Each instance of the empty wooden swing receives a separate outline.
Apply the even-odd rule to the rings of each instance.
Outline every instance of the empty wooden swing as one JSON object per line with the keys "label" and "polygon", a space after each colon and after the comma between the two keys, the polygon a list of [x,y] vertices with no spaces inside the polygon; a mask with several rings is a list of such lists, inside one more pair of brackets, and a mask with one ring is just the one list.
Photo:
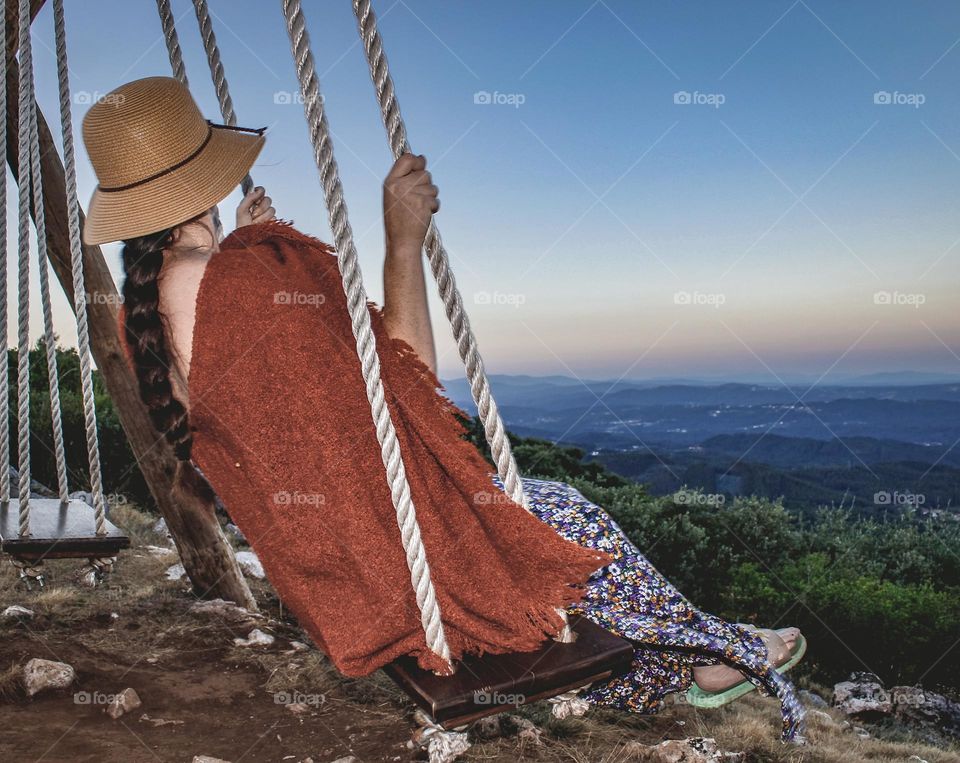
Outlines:
{"label": "empty wooden swing", "polygon": [[[129,545],[129,539],[107,519],[101,476],[83,270],[66,48],[63,0],[53,0],[71,261],[89,475],[93,505],[70,498],[62,422],[47,260],[47,234],[45,221],[31,43],[30,1],[19,1],[18,197],[19,201],[17,422],[18,426],[18,497],[13,501],[8,470],[10,464],[8,374],[6,356],[0,364],[0,467],[0,551],[10,555],[27,587],[34,582],[43,587],[43,560],[54,558],[87,558],[87,563],[80,571],[80,581],[93,585],[111,568],[119,551]],[[30,336],[30,215],[31,201],[34,211],[51,414],[58,481],[58,498],[31,498],[30,429]],[[7,345],[7,264],[0,271],[0,333]],[[0,74],[0,105],[5,117],[0,123],[4,151],[7,147],[6,113],[8,105],[6,86],[7,58],[4,54]],[[6,173],[0,173],[0,207],[6,208]],[[0,236],[5,248],[7,240],[6,215],[0,216]],[[0,39],[7,40],[6,17],[4,13]]]}

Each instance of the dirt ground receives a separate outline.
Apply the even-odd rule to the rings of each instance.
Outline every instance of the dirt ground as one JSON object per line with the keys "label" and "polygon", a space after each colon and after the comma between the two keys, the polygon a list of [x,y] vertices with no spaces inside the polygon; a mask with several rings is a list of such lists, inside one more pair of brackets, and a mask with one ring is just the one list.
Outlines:
{"label": "dirt ground", "polygon": [[[181,639],[158,633],[133,618],[121,616],[114,624],[99,619],[75,624],[86,636],[76,641],[66,634],[29,632],[6,638],[2,646],[3,663],[24,663],[33,656],[65,662],[76,668],[77,682],[71,691],[38,694],[34,699],[0,705],[0,760],[82,761],[188,761],[201,754],[233,761],[327,761],[352,754],[363,761],[393,761],[411,758],[405,742],[410,738],[410,722],[387,701],[380,706],[360,706],[335,688],[307,698],[309,711],[298,717],[264,688],[266,676],[260,664],[229,658],[233,649],[229,636],[220,644],[201,643],[177,644]],[[102,695],[116,693],[133,686],[144,704],[116,721],[105,714]]]}
{"label": "dirt ground", "polygon": [[[234,762],[326,763],[354,755],[356,763],[426,760],[423,752],[408,746],[413,728],[412,705],[383,674],[355,680],[341,678],[316,649],[295,649],[291,642],[307,640],[265,581],[249,581],[261,606],[262,619],[238,621],[189,610],[197,599],[185,581],[168,581],[164,573],[177,556],[152,552],[147,545],[164,542],[143,530],[149,524],[132,516],[129,531],[136,541],[104,585],[94,591],[78,587],[70,578],[78,562],[49,563],[50,581],[43,593],[23,591],[10,564],[0,563],[0,610],[17,603],[35,612],[29,619],[0,618],[0,762],[189,763],[199,754]],[[779,713],[774,700],[753,696],[713,712],[677,705],[648,718],[598,709],[582,719],[556,721],[542,702],[505,718],[499,731],[482,737],[473,732],[474,745],[463,761],[566,761],[586,763],[656,760],[647,747],[663,740],[702,736],[715,737],[723,750],[745,751],[748,761],[856,763],[867,760],[960,763],[958,748],[938,749],[905,731],[873,730],[863,739],[835,712],[810,713],[809,746],[797,750],[779,743]],[[70,688],[27,697],[20,680],[21,668],[31,657],[67,662],[76,670],[76,683]],[[105,698],[129,687],[135,689],[143,705],[114,720],[105,713]],[[253,625],[275,637],[273,645],[255,647],[234,645],[233,639],[247,636]],[[517,718],[534,722],[537,732],[517,735]]]}

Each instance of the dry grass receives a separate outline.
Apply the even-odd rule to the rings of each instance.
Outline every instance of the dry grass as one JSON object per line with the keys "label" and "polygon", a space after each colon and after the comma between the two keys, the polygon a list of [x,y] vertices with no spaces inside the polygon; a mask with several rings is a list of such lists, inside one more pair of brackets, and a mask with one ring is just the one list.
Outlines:
{"label": "dry grass", "polygon": [[0,701],[6,701],[15,699],[19,696],[22,688],[21,679],[21,666],[17,664],[12,664],[0,673]]}

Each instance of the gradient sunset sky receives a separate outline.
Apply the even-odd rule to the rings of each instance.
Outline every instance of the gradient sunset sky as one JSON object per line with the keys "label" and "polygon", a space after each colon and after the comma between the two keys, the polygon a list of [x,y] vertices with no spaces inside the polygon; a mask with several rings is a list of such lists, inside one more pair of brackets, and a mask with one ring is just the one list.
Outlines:
{"label": "gradient sunset sky", "polygon": [[[950,0],[924,2],[792,0],[673,2],[606,0],[447,2],[436,0],[379,0],[375,5],[414,149],[427,155],[444,204],[438,219],[489,370],[495,373],[565,374],[588,378],[682,377],[811,381],[884,371],[960,372],[960,5]],[[280,215],[328,241],[330,237],[309,142],[279,2],[210,0],[214,22],[241,125],[269,127],[267,145],[252,175],[273,196]],[[383,239],[380,218],[380,184],[391,162],[349,1],[304,3],[368,291],[379,301]],[[89,102],[127,80],[170,73],[154,2],[66,1],[77,135]],[[190,1],[173,0],[192,90],[208,117],[220,120]],[[35,22],[34,49],[39,104],[48,120],[58,130],[52,14],[47,6]],[[458,375],[459,361],[438,299],[432,305],[443,377]],[[96,180],[81,151],[80,198],[85,207]],[[74,340],[63,298],[58,296],[59,331],[67,344]],[[15,188],[10,198],[10,268],[15,268]],[[119,278],[118,247],[107,246],[104,253]],[[228,226],[238,194],[220,207]]]}

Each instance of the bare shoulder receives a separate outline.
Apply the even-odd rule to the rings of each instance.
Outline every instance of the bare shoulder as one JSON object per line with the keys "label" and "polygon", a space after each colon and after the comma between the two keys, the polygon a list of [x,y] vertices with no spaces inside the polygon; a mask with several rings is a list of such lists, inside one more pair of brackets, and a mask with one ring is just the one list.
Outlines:
{"label": "bare shoulder", "polygon": [[159,297],[159,308],[165,320],[167,334],[174,361],[184,378],[188,377],[191,357],[193,334],[196,317],[196,301],[200,285],[210,257],[210,252],[200,252],[173,256],[165,255],[165,260],[158,279]]}

